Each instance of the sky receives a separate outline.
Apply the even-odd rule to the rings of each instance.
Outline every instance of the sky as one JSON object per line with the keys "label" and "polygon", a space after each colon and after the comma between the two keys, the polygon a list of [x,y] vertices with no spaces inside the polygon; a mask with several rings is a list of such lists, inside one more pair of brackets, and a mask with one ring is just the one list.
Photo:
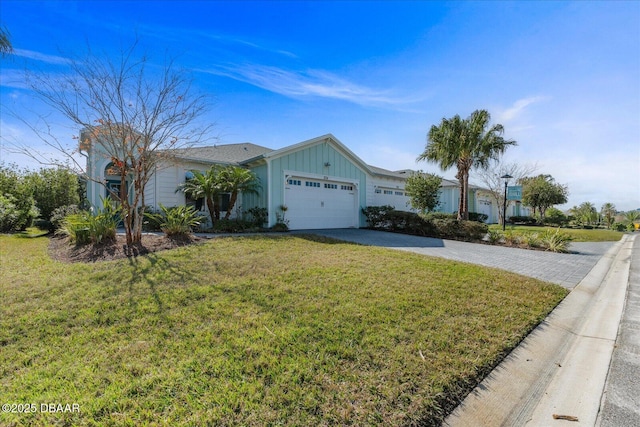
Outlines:
{"label": "sky", "polygon": [[42,144],[23,121],[41,126],[36,116],[46,114],[58,139],[72,142],[78,130],[41,104],[24,83],[24,72],[65,73],[65,59],[91,51],[115,57],[137,37],[152,64],[164,65],[166,57],[175,58],[175,64],[190,73],[195,89],[213,100],[206,119],[214,124],[211,136],[217,144],[248,142],[276,149],[330,133],[368,164],[392,170],[418,169],[454,179],[456,170],[441,171],[437,165],[415,161],[425,148],[430,127],[457,114],[466,118],[476,109],[488,109],[493,122],[504,125],[504,137],[518,142],[505,153],[504,161],[537,166],[536,173],[551,174],[556,181],[569,187],[569,201],[561,210],[590,201],[598,209],[608,201],[622,211],[640,208],[640,1],[517,1],[401,2],[369,1],[261,2],[239,1],[1,1],[0,24],[9,31],[15,54],[0,60],[0,161],[37,168],[30,158],[10,152],[15,143],[38,147]]}

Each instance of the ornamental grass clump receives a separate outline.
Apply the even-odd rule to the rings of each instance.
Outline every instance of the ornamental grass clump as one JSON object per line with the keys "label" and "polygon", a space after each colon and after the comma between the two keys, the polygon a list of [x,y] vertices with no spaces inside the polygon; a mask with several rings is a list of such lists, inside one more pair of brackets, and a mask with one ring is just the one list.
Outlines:
{"label": "ornamental grass clump", "polygon": [[564,253],[568,252],[568,249],[572,238],[569,234],[562,232],[558,229],[554,231],[546,230],[540,237],[541,244],[546,250],[554,252]]}

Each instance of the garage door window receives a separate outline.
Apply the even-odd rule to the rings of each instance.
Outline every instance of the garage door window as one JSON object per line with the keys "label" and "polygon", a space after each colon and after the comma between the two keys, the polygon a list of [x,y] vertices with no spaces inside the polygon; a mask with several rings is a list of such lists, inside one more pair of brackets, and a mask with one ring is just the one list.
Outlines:
{"label": "garage door window", "polygon": [[301,180],[292,179],[288,179],[287,183],[290,185],[294,185],[301,186]]}
{"label": "garage door window", "polygon": [[305,181],[305,186],[308,187],[313,187],[320,188],[321,186],[319,182],[307,181]]}
{"label": "garage door window", "polygon": [[353,191],[353,186],[349,185],[341,185],[341,190],[344,190]]}
{"label": "garage door window", "polygon": [[338,189],[337,184],[324,183],[324,188],[331,189]]}

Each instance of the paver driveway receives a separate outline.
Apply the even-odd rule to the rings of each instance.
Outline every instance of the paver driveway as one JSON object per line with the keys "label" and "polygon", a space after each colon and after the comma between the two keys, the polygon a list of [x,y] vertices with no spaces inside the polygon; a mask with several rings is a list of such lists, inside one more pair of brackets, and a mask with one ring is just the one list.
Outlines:
{"label": "paver driveway", "polygon": [[563,254],[455,241],[362,229],[331,229],[329,230],[315,230],[297,231],[293,233],[310,233],[361,244],[385,247],[482,265],[506,270],[558,284],[570,289],[577,285],[615,242],[600,242],[572,243],[570,249],[573,253]]}

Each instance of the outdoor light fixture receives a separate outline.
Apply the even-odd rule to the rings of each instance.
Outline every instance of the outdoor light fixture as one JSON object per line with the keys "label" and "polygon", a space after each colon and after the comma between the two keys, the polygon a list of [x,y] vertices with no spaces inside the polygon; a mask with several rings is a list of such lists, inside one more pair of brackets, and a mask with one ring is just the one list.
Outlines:
{"label": "outdoor light fixture", "polygon": [[507,197],[507,192],[508,180],[513,177],[508,174],[506,174],[502,176],[501,175],[501,179],[505,179],[504,197],[503,214],[503,231],[507,230],[506,229],[506,217]]}

